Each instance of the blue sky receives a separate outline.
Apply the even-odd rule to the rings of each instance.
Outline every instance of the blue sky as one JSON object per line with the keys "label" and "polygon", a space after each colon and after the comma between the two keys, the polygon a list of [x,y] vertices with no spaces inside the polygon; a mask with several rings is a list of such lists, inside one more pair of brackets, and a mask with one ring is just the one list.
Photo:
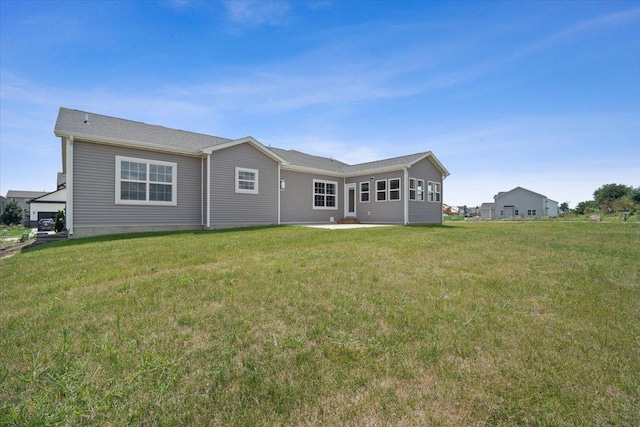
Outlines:
{"label": "blue sky", "polygon": [[477,206],[499,192],[521,186],[574,206],[603,184],[612,183],[640,186],[640,1],[581,2],[293,1],[128,1],[67,2],[0,0],[0,195],[10,190],[53,190],[61,166],[60,141],[52,134],[59,106],[230,138],[252,136],[266,145],[301,151],[355,163],[431,150],[451,173],[444,185],[445,204]]}

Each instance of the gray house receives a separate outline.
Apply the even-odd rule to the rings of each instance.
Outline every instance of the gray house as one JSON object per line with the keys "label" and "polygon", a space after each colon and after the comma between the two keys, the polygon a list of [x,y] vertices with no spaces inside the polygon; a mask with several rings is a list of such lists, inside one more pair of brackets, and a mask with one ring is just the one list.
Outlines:
{"label": "gray house", "polygon": [[486,202],[481,205],[481,215],[482,219],[503,219],[517,217],[529,218],[554,217],[558,216],[558,202],[550,199],[543,195],[521,187],[517,187],[507,192],[500,192],[494,196],[494,203]]}
{"label": "gray house", "polygon": [[430,151],[401,157],[354,165],[297,151],[266,147],[253,138],[229,139],[173,129],[60,107],[54,133],[61,138],[63,170],[66,179],[66,221],[69,234],[76,237],[127,232],[221,228],[258,225],[328,223],[348,218],[367,223],[410,224],[442,223],[443,179],[450,174]]}

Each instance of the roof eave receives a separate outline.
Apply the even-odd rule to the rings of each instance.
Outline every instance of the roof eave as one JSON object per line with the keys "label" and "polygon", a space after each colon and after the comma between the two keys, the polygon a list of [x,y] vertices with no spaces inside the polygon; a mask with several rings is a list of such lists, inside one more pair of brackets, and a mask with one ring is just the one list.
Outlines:
{"label": "roof eave", "polygon": [[95,135],[73,132],[63,131],[55,129],[54,134],[58,137],[72,138],[75,140],[80,140],[100,144],[118,146],[129,148],[150,150],[160,152],[193,156],[197,157],[201,157],[202,154],[200,150],[188,150],[172,147],[162,146],[155,144],[136,141],[105,137],[100,137]]}

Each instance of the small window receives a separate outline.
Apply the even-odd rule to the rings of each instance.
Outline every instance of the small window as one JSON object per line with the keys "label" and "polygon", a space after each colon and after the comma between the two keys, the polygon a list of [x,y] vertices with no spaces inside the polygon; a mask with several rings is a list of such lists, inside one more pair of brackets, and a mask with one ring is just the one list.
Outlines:
{"label": "small window", "polygon": [[124,204],[169,205],[173,206],[177,205],[177,163],[116,156],[116,179],[115,204]]}
{"label": "small window", "polygon": [[369,202],[370,200],[370,183],[368,182],[361,182],[360,185],[360,202]]}
{"label": "small window", "polygon": [[537,214],[537,210],[535,209],[530,209],[527,211],[527,215],[530,216],[536,216]]}
{"label": "small window", "polygon": [[434,188],[434,184],[432,181],[428,181],[427,186],[427,201],[431,202],[435,201]]}
{"label": "small window", "polygon": [[259,189],[258,182],[259,174],[258,170],[236,167],[235,170],[235,193],[255,194],[259,194]]}
{"label": "small window", "polygon": [[376,201],[386,201],[387,199],[387,181],[385,180],[379,180],[377,181],[376,182]]}
{"label": "small window", "polygon": [[388,183],[389,187],[389,200],[401,200],[401,195],[400,178],[396,178],[392,179],[389,179]]}
{"label": "small window", "polygon": [[424,180],[410,178],[409,183],[409,199],[413,201],[424,201]]}
{"label": "small window", "polygon": [[515,209],[514,214],[515,216],[519,216],[519,210],[517,209]]}
{"label": "small window", "polygon": [[317,180],[313,179],[313,205],[314,209],[324,209],[337,210],[337,182]]}
{"label": "small window", "polygon": [[441,200],[441,183],[437,182],[434,183],[435,200],[436,202],[440,202]]}

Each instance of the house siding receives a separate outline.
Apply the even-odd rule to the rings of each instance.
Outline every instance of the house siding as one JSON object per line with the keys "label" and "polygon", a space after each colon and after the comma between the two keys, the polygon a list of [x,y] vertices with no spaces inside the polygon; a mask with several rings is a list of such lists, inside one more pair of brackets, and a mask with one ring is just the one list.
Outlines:
{"label": "house siding", "polygon": [[[281,193],[281,219],[282,223],[318,223],[329,222],[332,217],[336,222],[344,217],[344,179],[340,177],[336,177],[327,175],[313,174],[287,170],[281,170],[281,178],[286,182],[286,187]],[[313,205],[314,197],[314,179],[337,182],[337,209],[314,209]]]}
{"label": "house siding", "polygon": [[[444,197],[444,186],[442,180],[442,174],[428,159],[424,159],[409,167],[408,172],[409,178],[423,179],[425,183],[424,194],[425,201],[409,201],[409,224],[438,223],[442,223],[442,205]],[[427,181],[439,183],[441,192],[440,202],[431,202],[427,201]]]}
{"label": "house siding", "polygon": [[[129,231],[126,227],[135,227],[136,231],[185,227],[194,228],[201,226],[201,159],[192,157],[90,143],[76,140],[74,144],[73,172],[74,228],[75,237],[86,235],[106,234]],[[177,206],[124,205],[115,203],[115,171],[117,155],[145,159],[173,162],[177,163]]]}
{"label": "house siding", "polygon": [[[545,197],[523,189],[518,188],[503,195],[496,199],[496,205],[495,210],[496,218],[507,218],[508,212],[511,208],[512,205],[514,210],[518,210],[518,216],[526,217],[541,217],[546,216],[546,210]],[[526,211],[536,209],[536,215],[528,216]],[[509,205],[509,209],[505,207]],[[500,215],[501,210],[503,214]]]}
{"label": "house siding", "polygon": [[[356,183],[356,217],[360,222],[367,223],[379,223],[402,224],[404,221],[404,201],[405,195],[404,170],[383,173],[362,175],[348,178],[346,183]],[[392,179],[395,178],[400,178],[401,200],[394,200],[376,201],[376,181]],[[360,191],[360,182],[370,182],[370,202],[361,202]]]}
{"label": "house siding", "polygon": [[[279,186],[277,162],[249,144],[245,143],[214,152],[211,156],[211,197],[210,201],[211,211],[211,228],[221,227],[278,224],[278,196]],[[235,167],[258,170],[258,194],[235,193]]]}

